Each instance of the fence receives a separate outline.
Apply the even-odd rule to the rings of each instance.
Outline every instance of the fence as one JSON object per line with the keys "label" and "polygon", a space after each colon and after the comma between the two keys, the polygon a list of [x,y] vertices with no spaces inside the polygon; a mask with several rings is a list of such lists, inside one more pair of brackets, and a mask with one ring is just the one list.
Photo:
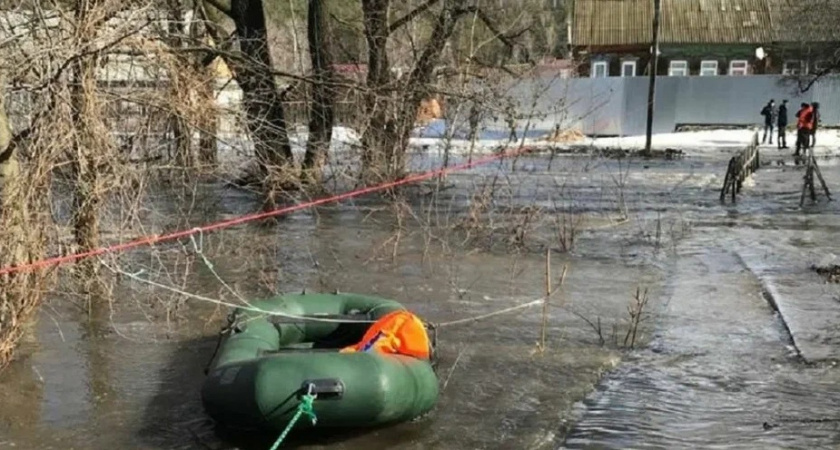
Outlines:
{"label": "fence", "polygon": [[[756,75],[747,77],[720,76],[716,77],[672,77],[662,76],[657,78],[653,129],[655,133],[673,132],[679,125],[702,125],[745,126],[761,124],[763,120],[758,111],[773,97],[779,105],[782,99],[788,99],[788,115],[791,122],[801,102],[820,101],[823,124],[840,125],[840,77],[834,76],[819,80],[805,93],[800,93],[798,82],[776,75]],[[579,78],[573,79],[551,78],[520,80],[509,85],[508,95],[519,102],[519,111],[528,113],[527,120],[540,129],[551,130],[557,125],[578,129],[588,135],[639,135],[645,133],[649,78],[643,77],[617,78]]]}
{"label": "fence", "polygon": [[[750,126],[760,124],[763,119],[758,112],[771,97],[779,103],[785,98],[789,100],[788,115],[791,123],[801,102],[820,101],[822,124],[827,125],[840,125],[840,75],[818,80],[807,93],[801,93],[797,83],[777,75],[756,75],[747,77],[720,76],[716,77],[658,77],[653,128],[654,133],[672,132],[680,125]],[[499,95],[499,102],[512,101],[519,119],[516,126],[520,131],[527,126],[529,135],[543,135],[560,127],[577,129],[588,135],[615,136],[645,134],[648,87],[647,77],[609,78],[566,78],[545,76],[524,78],[509,83]],[[224,111],[219,120],[219,132],[235,134],[243,130],[238,106],[241,101],[241,91],[228,86],[217,91],[217,100]],[[26,128],[32,107],[25,92],[14,92],[8,100],[8,112],[15,131]],[[360,116],[358,102],[343,100],[336,105],[337,125],[356,126]],[[293,126],[306,125],[308,110],[305,102],[293,101],[286,103],[288,123]],[[488,131],[499,130],[506,137],[510,126],[504,115],[497,112],[495,118],[484,117],[480,126]],[[149,122],[151,115],[138,111],[126,112],[118,115],[120,121],[133,122],[128,128],[137,129],[139,122]],[[452,123],[466,122],[465,117],[448,117]],[[462,108],[461,116],[470,108]],[[454,98],[450,105],[458,103]]]}
{"label": "fence", "polygon": [[814,180],[814,174],[818,177],[825,194],[828,200],[832,201],[831,194],[819,168],[818,164],[813,152],[813,148],[805,149],[806,169],[803,179],[803,185],[800,200],[800,206],[803,206],[806,194],[809,190],[812,201],[816,202],[817,198]]}
{"label": "fence", "polygon": [[744,180],[759,168],[760,164],[758,132],[754,132],[753,136],[749,145],[735,156],[730,159],[722,188],[720,194],[720,201],[724,202],[727,193],[731,193],[731,199],[734,204],[736,200],[736,194],[740,192],[742,188]]}

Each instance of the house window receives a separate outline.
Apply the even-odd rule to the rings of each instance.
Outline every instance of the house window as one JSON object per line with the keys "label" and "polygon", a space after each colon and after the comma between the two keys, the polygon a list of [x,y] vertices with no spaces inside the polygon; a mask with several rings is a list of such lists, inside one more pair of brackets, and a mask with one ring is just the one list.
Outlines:
{"label": "house window", "polygon": [[802,62],[798,60],[789,60],[784,62],[782,74],[786,75],[798,75],[802,73]]}
{"label": "house window", "polygon": [[813,68],[813,73],[818,74],[820,74],[830,70],[830,65],[828,61],[823,60],[819,60],[814,63]]}
{"label": "house window", "polygon": [[669,65],[669,69],[668,74],[670,76],[688,76],[688,68],[687,61],[671,61]]}
{"label": "house window", "polygon": [[621,77],[632,77],[636,76],[636,61],[623,61],[621,67]]}
{"label": "house window", "polygon": [[605,61],[596,61],[598,62],[593,62],[592,67],[591,77],[595,78],[608,77],[608,63]]}
{"label": "house window", "polygon": [[701,62],[700,72],[700,76],[714,76],[718,75],[718,61],[714,60],[705,60]]}
{"label": "house window", "polygon": [[734,60],[730,61],[729,68],[729,76],[744,76],[748,74],[748,62],[745,60]]}

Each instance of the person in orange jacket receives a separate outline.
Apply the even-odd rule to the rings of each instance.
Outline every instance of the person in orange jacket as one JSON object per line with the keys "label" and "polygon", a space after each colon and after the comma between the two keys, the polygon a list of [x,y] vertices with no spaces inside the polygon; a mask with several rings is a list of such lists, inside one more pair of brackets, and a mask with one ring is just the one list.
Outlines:
{"label": "person in orange jacket", "polygon": [[813,114],[812,119],[812,127],[810,131],[811,135],[810,147],[813,148],[816,144],[816,135],[818,127],[820,120],[819,103],[814,101],[811,105]]}
{"label": "person in orange jacket", "polygon": [[794,156],[799,156],[801,149],[805,154],[810,145],[811,135],[811,131],[813,128],[813,110],[810,104],[802,102],[801,105],[801,109],[796,113],[797,121],[797,135],[796,148]]}

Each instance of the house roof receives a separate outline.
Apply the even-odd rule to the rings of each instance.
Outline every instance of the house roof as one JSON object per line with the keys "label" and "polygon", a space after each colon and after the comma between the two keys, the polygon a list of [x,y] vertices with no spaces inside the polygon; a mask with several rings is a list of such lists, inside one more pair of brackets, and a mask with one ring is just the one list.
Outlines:
{"label": "house roof", "polygon": [[571,44],[577,46],[598,46],[647,43],[651,42],[652,4],[651,0],[575,0],[573,6],[571,28]]}
{"label": "house roof", "polygon": [[840,42],[840,28],[838,24],[840,20],[840,0],[802,0],[795,2],[791,0],[773,0],[775,8],[775,16],[776,40],[780,42]]}
{"label": "house roof", "polygon": [[[810,40],[823,41],[836,38],[838,33],[836,24],[840,18],[840,0],[767,0],[661,0],[661,15],[660,44],[765,44],[773,42],[792,42],[801,41],[805,35]],[[653,0],[575,0],[572,13],[571,42],[573,46],[598,46],[649,45],[652,39]]]}

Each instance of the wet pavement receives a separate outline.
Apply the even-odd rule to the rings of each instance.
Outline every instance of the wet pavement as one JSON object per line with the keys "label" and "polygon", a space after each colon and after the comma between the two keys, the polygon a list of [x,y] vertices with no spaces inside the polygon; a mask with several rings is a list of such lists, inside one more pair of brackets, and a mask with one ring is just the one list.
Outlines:
{"label": "wet pavement", "polygon": [[[832,262],[837,245],[831,238],[838,224],[838,205],[821,197],[815,205],[808,198],[803,208],[798,207],[803,170],[788,164],[767,166],[757,172],[738,198],[738,204],[724,207],[727,212],[723,217],[703,217],[696,213],[691,237],[680,243],[676,263],[667,277],[662,314],[656,318],[655,335],[648,348],[630,355],[624,364],[608,376],[580,407],[580,419],[560,448],[836,448],[840,441],[840,418],[835,409],[840,399],[840,372],[836,367],[839,304],[837,286],[829,284],[812,270],[812,265]],[[837,186],[840,180],[834,164],[824,164],[823,171],[830,186]]]}
{"label": "wet pavement", "polygon": [[617,371],[611,373],[587,401],[584,414],[561,448],[831,448],[840,438],[836,406],[840,400],[840,372],[831,367],[807,367],[800,361],[782,320],[764,298],[760,281],[731,250],[709,240],[700,240],[681,245],[680,258],[669,281],[664,309],[655,326],[658,331],[649,348],[632,355]]}

